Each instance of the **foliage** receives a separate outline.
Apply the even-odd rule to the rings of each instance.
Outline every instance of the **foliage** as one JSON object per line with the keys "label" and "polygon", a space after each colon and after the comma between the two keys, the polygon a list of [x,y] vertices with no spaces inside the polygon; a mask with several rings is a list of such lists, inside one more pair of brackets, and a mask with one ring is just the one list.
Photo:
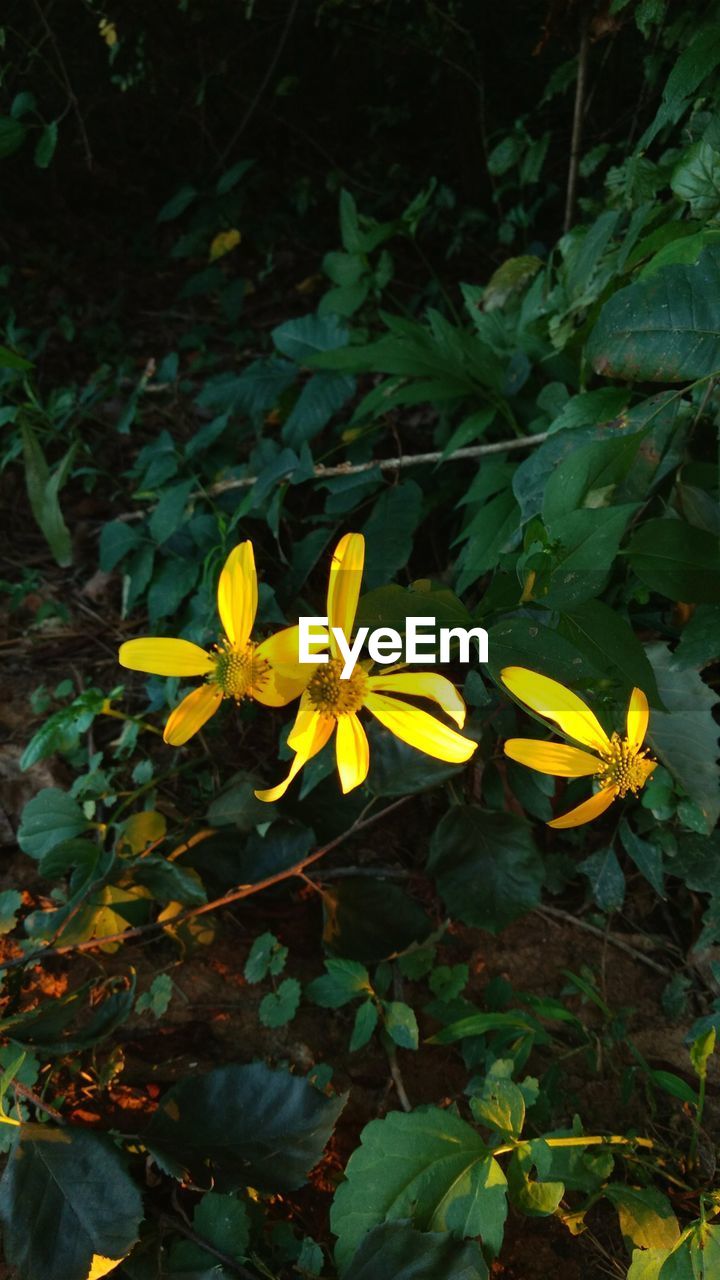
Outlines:
{"label": "foliage", "polygon": [[[323,4],[207,7],[185,0],[162,18],[136,3],[116,11],[61,4],[11,7],[0,31],[0,203],[9,228],[34,227],[38,244],[24,265],[0,266],[0,416],[4,502],[17,547],[1,585],[10,658],[28,719],[14,762],[27,795],[0,900],[0,1146],[7,1157],[0,1187],[4,1255],[21,1280],[231,1276],[485,1280],[498,1266],[529,1274],[507,1213],[536,1241],[552,1216],[588,1275],[599,1233],[628,1280],[714,1275],[720,1264],[719,1196],[710,1139],[720,1023],[717,722],[720,592],[717,450],[720,362],[720,4],[668,6],[658,0],[520,6]],[[217,576],[234,545],[252,538],[260,565],[258,636],[324,610],[328,555],[346,530],[363,532],[368,552],[357,624],[406,631],[410,616],[488,632],[488,663],[454,646],[444,671],[462,691],[476,752],[467,768],[434,759],[373,724],[367,782],[343,797],[326,746],[276,806],[255,798],[288,758],[291,711],[230,701],[187,747],[167,747],[158,728],[189,688],[181,677],[117,677],[116,644],[138,634],[170,634],[212,649]],[[507,737],[549,738],[548,724],[511,700],[500,676],[505,666],[529,667],[581,695],[608,732],[619,731],[634,687],[648,695],[653,773],[645,786],[585,827],[559,831],[546,824],[588,796],[588,780],[540,774],[503,755]],[[607,981],[619,956],[652,976],[654,1052],[636,1031],[634,995]],[[579,59],[584,142],[575,177],[564,183]],[[542,924],[537,969],[511,981],[508,958]],[[543,969],[550,928],[569,930],[581,958]]]}

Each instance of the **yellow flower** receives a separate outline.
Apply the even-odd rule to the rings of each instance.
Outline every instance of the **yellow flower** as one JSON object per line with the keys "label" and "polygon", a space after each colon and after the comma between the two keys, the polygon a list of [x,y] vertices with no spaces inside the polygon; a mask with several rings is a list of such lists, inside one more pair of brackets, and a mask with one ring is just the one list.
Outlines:
{"label": "yellow flower", "polygon": [[211,243],[209,251],[209,260],[213,262],[224,256],[235,248],[241,241],[241,234],[238,229],[234,228],[229,230],[217,233]]}
{"label": "yellow flower", "polygon": [[254,793],[259,799],[270,802],[279,799],[302,767],[321,750],[336,729],[336,758],[342,789],[345,794],[364,782],[369,768],[369,743],[357,713],[364,707],[397,737],[430,756],[453,763],[466,762],[477,748],[475,743],[452,730],[427,712],[388,694],[427,698],[440,706],[462,729],[467,709],[451,681],[436,673],[391,672],[371,676],[371,663],[357,663],[348,678],[340,678],[344,665],[332,628],[339,628],[349,642],[356,615],[364,563],[364,538],[359,534],[349,534],[342,538],[333,555],[327,597],[327,613],[330,632],[328,660],[296,667],[306,686],[288,742],[295,755],[287,777],[276,787]]}
{"label": "yellow flower", "polygon": [[99,31],[101,36],[109,47],[113,47],[117,43],[118,39],[117,30],[115,24],[106,19],[102,19],[99,24]]}
{"label": "yellow flower", "polygon": [[557,681],[521,667],[507,667],[500,672],[502,681],[514,696],[538,714],[556,723],[565,736],[593,750],[593,754],[574,746],[517,738],[507,739],[504,748],[506,756],[540,772],[565,777],[596,776],[600,788],[591,798],[547,825],[556,828],[568,828],[582,825],[603,813],[617,797],[623,797],[629,792],[638,793],[657,765],[642,748],[649,719],[649,709],[645,693],[637,687],[633,689],[627,711],[625,738],[614,732],[610,738],[585,702]]}
{"label": "yellow flower", "polygon": [[301,694],[306,682],[296,675],[298,644],[298,627],[286,628],[258,644],[250,639],[257,609],[258,590],[252,543],[247,541],[236,546],[227,558],[218,583],[217,605],[225,636],[211,653],[186,640],[160,637],[149,637],[127,641],[119,649],[119,662],[126,668],[163,676],[205,676],[205,684],[188,695],[170,715],[163,734],[164,740],[172,746],[183,745],[215,713],[224,697],[230,697],[239,702],[247,696],[267,706],[283,706]]}

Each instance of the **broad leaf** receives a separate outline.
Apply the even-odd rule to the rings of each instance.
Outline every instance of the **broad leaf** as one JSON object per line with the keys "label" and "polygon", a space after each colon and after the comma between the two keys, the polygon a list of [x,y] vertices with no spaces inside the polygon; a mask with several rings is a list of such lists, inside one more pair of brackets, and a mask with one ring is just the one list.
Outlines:
{"label": "broad leaf", "polygon": [[71,796],[57,788],[44,788],[25,806],[17,838],[20,848],[34,858],[38,859],[58,844],[80,834],[89,824],[78,804]]}
{"label": "broad leaf", "polygon": [[703,530],[676,519],[653,519],[644,523],[633,537],[628,547],[628,554],[631,566],[642,582],[661,595],[672,600],[694,603],[720,603],[720,563],[716,538]]}
{"label": "broad leaf", "polygon": [[148,1147],[164,1169],[183,1179],[207,1186],[212,1177],[215,1189],[225,1192],[248,1186],[275,1192],[293,1190],[302,1185],[308,1173],[319,1159],[345,1102],[345,1097],[327,1099],[304,1079],[271,1069],[259,1062],[248,1065],[230,1065],[182,1081],[165,1094],[145,1134]]}
{"label": "broad leaf", "polygon": [[661,698],[668,713],[654,711],[650,721],[649,732],[650,744],[662,762],[681,784],[690,799],[696,802],[705,818],[706,830],[710,832],[720,816],[720,781],[715,763],[718,751],[718,726],[712,717],[719,700],[694,669],[682,669],[667,646],[658,643],[649,647],[648,654],[655,671]]}
{"label": "broad leaf", "polygon": [[394,1112],[365,1126],[360,1144],[346,1166],[346,1180],[337,1190],[331,1212],[331,1226],[338,1238],[336,1257],[342,1273],[366,1233],[377,1224],[408,1218],[422,1231],[451,1231],[455,1236],[480,1237],[493,1256],[501,1249],[506,1211],[506,1177],[474,1129],[452,1112],[430,1107],[423,1111],[408,1114]]}
{"label": "broad leaf", "polygon": [[443,1232],[421,1232],[404,1222],[388,1222],[373,1228],[368,1232],[342,1275],[344,1280],[380,1280],[381,1277],[394,1280],[490,1280],[487,1265],[477,1244],[462,1242]]}
{"label": "broad leaf", "polygon": [[10,1265],[18,1268],[24,1280],[86,1280],[96,1258],[121,1260],[137,1240],[143,1213],[141,1198],[116,1147],[106,1136],[74,1127],[59,1128],[35,1124],[22,1127],[0,1184],[0,1220],[3,1226],[5,1256]]}
{"label": "broad leaf", "polygon": [[438,890],[451,916],[464,922],[496,933],[516,918],[538,905],[543,873],[542,862],[535,847],[530,826],[521,819],[511,814],[491,812],[472,806],[455,806],[444,815],[433,834],[428,864],[436,879]]}
{"label": "broad leaf", "polygon": [[598,374],[638,381],[683,382],[708,376],[720,370],[720,324],[716,302],[720,289],[720,247],[708,246],[696,264],[670,266],[615,293],[604,305],[588,343],[587,355]]}
{"label": "broad leaf", "polygon": [[413,943],[424,940],[432,930],[432,924],[422,908],[397,885],[386,880],[349,876],[327,886],[323,892],[324,927],[323,942],[328,949],[339,955],[368,963],[374,963],[404,950]]}

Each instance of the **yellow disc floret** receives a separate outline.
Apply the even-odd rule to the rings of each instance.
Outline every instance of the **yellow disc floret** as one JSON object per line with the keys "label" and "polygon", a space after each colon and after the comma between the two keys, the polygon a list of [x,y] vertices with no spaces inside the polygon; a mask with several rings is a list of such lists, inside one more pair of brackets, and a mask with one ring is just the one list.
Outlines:
{"label": "yellow disc floret", "polygon": [[227,639],[221,646],[215,646],[215,667],[208,679],[209,683],[217,685],[222,691],[224,696],[231,697],[239,701],[246,696],[250,696],[267,681],[270,669],[268,662],[256,655],[257,645],[249,641],[243,646],[232,645]]}
{"label": "yellow disc floret", "polygon": [[598,772],[602,786],[610,786],[617,788],[618,796],[623,797],[629,792],[636,793],[642,788],[654,766],[655,762],[648,758],[646,751],[638,748],[615,732],[611,737],[609,750],[603,753],[603,763]]}
{"label": "yellow disc floret", "polygon": [[356,667],[347,679],[341,679],[343,664],[339,659],[331,659],[325,664],[321,664],[310,680],[307,691],[310,700],[319,713],[325,716],[337,717],[357,712],[363,704],[366,695],[367,679],[365,671],[360,667]]}

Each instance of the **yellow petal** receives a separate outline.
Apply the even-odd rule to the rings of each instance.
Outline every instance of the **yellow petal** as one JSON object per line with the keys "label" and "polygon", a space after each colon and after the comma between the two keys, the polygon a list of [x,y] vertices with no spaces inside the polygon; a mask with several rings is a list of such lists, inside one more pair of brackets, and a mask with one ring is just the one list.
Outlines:
{"label": "yellow petal", "polygon": [[240,647],[246,644],[251,633],[257,609],[258,595],[257,580],[252,543],[247,540],[234,548],[227,559],[220,576],[217,600],[220,617],[225,633],[230,641]]}
{"label": "yellow petal", "polygon": [[208,674],[214,668],[214,661],[211,655],[198,646],[188,641],[181,639],[158,637],[145,637],[128,641],[122,644],[119,651],[119,664],[127,668],[161,676],[191,676]]}
{"label": "yellow petal", "polygon": [[314,664],[302,664],[298,662],[298,644],[299,628],[295,626],[281,630],[258,645],[256,655],[270,664],[270,674],[259,688],[250,690],[251,696],[264,705],[273,706],[283,706],[302,694],[316,668]]}
{"label": "yellow petal", "polygon": [[427,698],[437,703],[460,728],[464,726],[466,715],[466,708],[462,698],[453,684],[443,676],[435,673],[417,672],[405,672],[403,673],[371,676],[368,680],[368,687],[379,692],[396,693]]}
{"label": "yellow petal", "polygon": [[553,828],[560,829],[572,828],[587,823],[600,815],[610,806],[617,794],[617,787],[608,787],[599,791],[587,800],[567,813],[551,821],[547,825]]}
{"label": "yellow petal", "polygon": [[273,788],[255,791],[255,797],[262,801],[273,802],[282,797],[297,774],[308,761],[321,750],[331,735],[336,723],[334,719],[322,716],[314,711],[311,722],[304,727],[301,750],[297,750],[289,772],[284,780]]}
{"label": "yellow petal", "polygon": [[531,739],[512,738],[507,740],[504,745],[505,754],[513,760],[543,773],[566,777],[576,777],[594,774],[603,768],[603,762],[586,752],[568,745],[543,742]]}
{"label": "yellow petal", "polygon": [[469,759],[476,749],[476,743],[460,735],[426,712],[396,699],[374,692],[369,692],[365,699],[365,704],[381,723],[399,738],[419,750],[436,758],[453,763],[461,763]]}
{"label": "yellow petal", "polygon": [[347,793],[364,782],[367,776],[369,765],[369,746],[365,731],[356,713],[339,716],[336,741],[336,758],[343,793]]}
{"label": "yellow petal", "polygon": [[110,1259],[98,1254],[93,1254],[91,1261],[90,1268],[86,1280],[99,1280],[113,1270],[119,1266],[123,1259]]}
{"label": "yellow petal", "polygon": [[[330,627],[340,628],[348,641],[351,639],[360,591],[364,562],[365,544],[363,535],[351,532],[342,538],[335,549],[332,560],[327,598],[327,614]],[[331,631],[330,636],[330,649],[333,657],[337,657],[339,650]]]}
{"label": "yellow petal", "polygon": [[170,715],[163,734],[164,741],[173,746],[183,745],[196,733],[217,710],[223,697],[221,689],[215,685],[207,684],[189,694]]}
{"label": "yellow petal", "polygon": [[649,716],[649,709],[647,697],[643,691],[637,687],[633,689],[628,707],[626,725],[626,734],[630,747],[639,748],[643,743],[648,726]]}
{"label": "yellow petal", "polygon": [[513,666],[501,670],[501,679],[514,696],[538,714],[555,722],[567,736],[600,752],[608,751],[610,746],[608,737],[590,708],[575,694],[557,681],[527,669]]}

